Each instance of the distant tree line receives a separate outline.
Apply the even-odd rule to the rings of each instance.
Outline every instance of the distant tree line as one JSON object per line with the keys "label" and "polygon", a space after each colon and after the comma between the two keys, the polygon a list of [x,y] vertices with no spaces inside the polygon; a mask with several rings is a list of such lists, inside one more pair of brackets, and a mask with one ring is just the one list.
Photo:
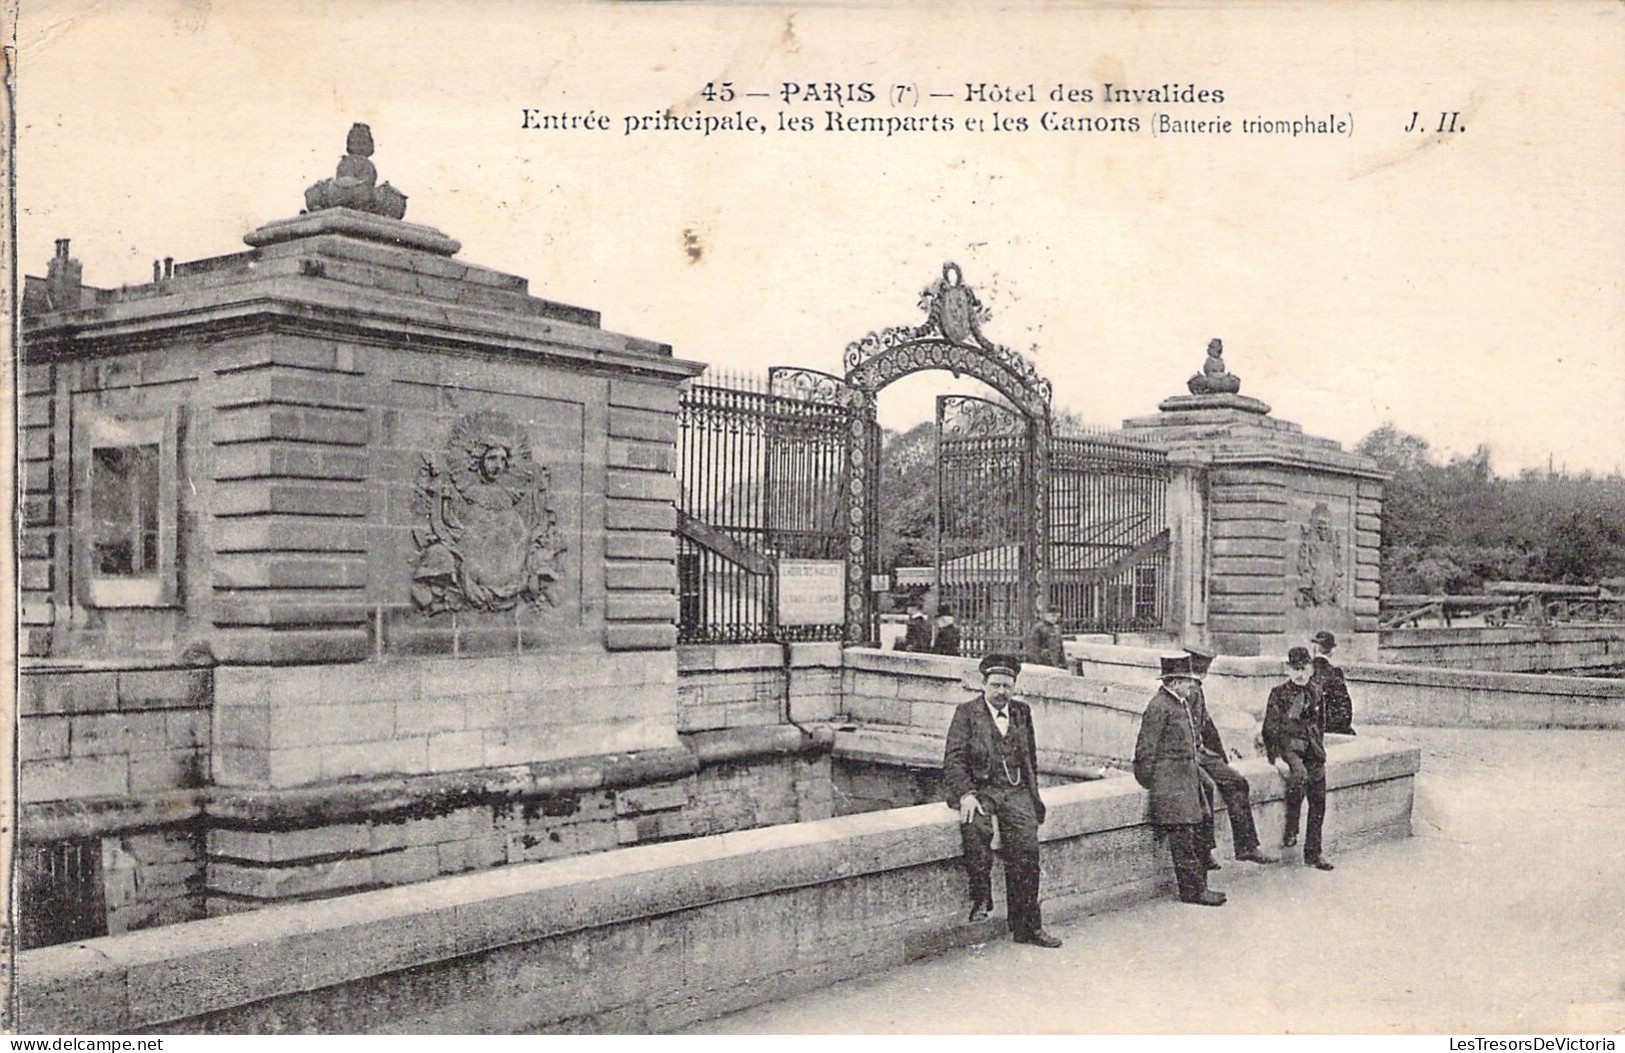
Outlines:
{"label": "distant tree line", "polygon": [[1507,580],[1590,584],[1605,578],[1625,576],[1625,477],[1526,470],[1515,478],[1494,475],[1488,446],[1482,444],[1471,454],[1440,461],[1424,439],[1386,423],[1363,438],[1355,448],[1392,475],[1385,488],[1381,550],[1383,592],[1391,593],[1472,593],[1486,581]]}

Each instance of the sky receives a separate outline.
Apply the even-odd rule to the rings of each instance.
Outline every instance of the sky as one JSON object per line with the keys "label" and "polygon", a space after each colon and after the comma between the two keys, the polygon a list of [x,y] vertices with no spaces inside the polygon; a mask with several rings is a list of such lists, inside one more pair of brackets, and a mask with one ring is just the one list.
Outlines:
{"label": "sky", "polygon": [[[1109,5],[537,5],[485,0],[356,3],[24,0],[18,31],[18,251],[24,272],[42,274],[55,237],[69,237],[90,285],[145,282],[157,257],[185,260],[241,250],[244,232],[300,210],[305,186],[332,173],[352,120],[372,125],[379,174],[410,196],[407,216],[461,240],[460,259],[529,277],[534,294],[601,310],[605,328],[671,343],[677,356],[753,373],[786,363],[840,372],[844,345],[874,329],[919,322],[918,293],[952,259],[992,314],[984,333],[1028,355],[1054,383],[1056,404],[1102,426],[1151,412],[1200,368],[1208,340],[1219,336],[1242,388],[1309,432],[1351,444],[1384,421],[1425,437],[1443,457],[1489,443],[1496,469],[1625,470],[1625,6],[1592,3]],[[623,116],[671,112],[813,117],[817,132],[624,134]],[[1143,89],[1175,84],[1224,93],[1223,103],[1051,104],[1049,91],[1111,84]],[[930,416],[932,395],[969,386],[931,373],[897,384],[881,397],[881,422],[900,428]],[[889,135],[822,130],[830,110],[848,117],[953,116],[956,131]],[[1353,123],[1347,135],[1242,135],[1242,119],[1332,118]],[[874,103],[782,102],[785,84],[874,85]],[[1042,113],[1140,118],[1141,133],[1044,131]],[[525,130],[524,111],[611,115],[609,132]],[[1149,134],[1159,111],[1177,119],[1231,119],[1232,133]],[[966,102],[974,84],[1033,85],[1035,101]],[[772,97],[707,102],[698,93],[723,82]],[[966,129],[996,113],[1028,120],[1027,131]],[[1467,130],[1433,135],[1441,110]]]}

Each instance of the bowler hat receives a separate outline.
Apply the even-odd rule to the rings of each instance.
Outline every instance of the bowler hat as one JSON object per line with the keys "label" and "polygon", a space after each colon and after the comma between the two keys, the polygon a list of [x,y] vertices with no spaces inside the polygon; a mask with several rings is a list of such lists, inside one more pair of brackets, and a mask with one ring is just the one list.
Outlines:
{"label": "bowler hat", "polygon": [[1307,648],[1296,646],[1289,649],[1287,656],[1286,663],[1289,667],[1296,668],[1308,667],[1311,663],[1311,658]]}
{"label": "bowler hat", "polygon": [[1336,645],[1336,639],[1334,634],[1329,631],[1322,630],[1314,634],[1311,641],[1327,650],[1332,650]]}
{"label": "bowler hat", "polygon": [[1192,656],[1188,654],[1166,655],[1160,657],[1161,670],[1158,678],[1165,680],[1174,678],[1199,679],[1193,671]]}
{"label": "bowler hat", "polygon": [[992,653],[983,657],[979,664],[979,670],[984,677],[994,672],[1002,672],[1014,677],[1019,675],[1022,665],[1020,658],[1009,654]]}
{"label": "bowler hat", "polygon": [[1217,655],[1213,652],[1201,648],[1188,646],[1183,648],[1190,660],[1192,674],[1199,679],[1205,676]]}

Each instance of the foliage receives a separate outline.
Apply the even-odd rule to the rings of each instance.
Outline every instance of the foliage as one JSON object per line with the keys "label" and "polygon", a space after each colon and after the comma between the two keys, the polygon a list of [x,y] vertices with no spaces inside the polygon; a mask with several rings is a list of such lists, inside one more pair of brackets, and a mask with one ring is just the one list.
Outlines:
{"label": "foliage", "polygon": [[1441,464],[1425,440],[1384,423],[1355,446],[1393,476],[1385,486],[1381,556],[1383,590],[1390,593],[1470,593],[1491,579],[1583,584],[1625,575],[1625,477],[1555,474],[1530,470],[1513,479],[1494,475],[1487,445]]}
{"label": "foliage", "polygon": [[889,431],[883,436],[878,491],[880,527],[879,557],[881,567],[889,572],[900,566],[934,566],[937,506],[936,481],[936,439],[934,422],[926,421],[902,433]]}

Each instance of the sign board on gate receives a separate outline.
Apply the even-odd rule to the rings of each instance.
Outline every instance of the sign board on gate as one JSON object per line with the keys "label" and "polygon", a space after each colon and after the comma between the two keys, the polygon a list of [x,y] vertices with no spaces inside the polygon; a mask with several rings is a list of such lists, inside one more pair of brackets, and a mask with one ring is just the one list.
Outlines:
{"label": "sign board on gate", "polygon": [[784,626],[840,624],[844,618],[845,592],[844,586],[845,562],[841,560],[779,559],[778,564],[778,623]]}

